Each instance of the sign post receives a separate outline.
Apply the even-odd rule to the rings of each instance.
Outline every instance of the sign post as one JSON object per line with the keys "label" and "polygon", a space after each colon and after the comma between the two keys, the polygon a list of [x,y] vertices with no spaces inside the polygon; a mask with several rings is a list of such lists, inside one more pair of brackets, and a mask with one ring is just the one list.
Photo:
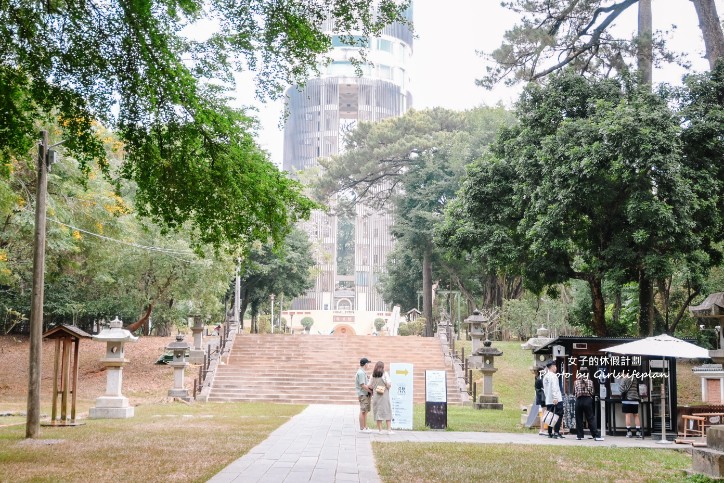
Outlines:
{"label": "sign post", "polygon": [[402,429],[413,430],[413,365],[408,363],[390,363],[390,371],[392,382],[391,392],[392,426],[393,429]]}
{"label": "sign post", "polygon": [[447,429],[447,394],[446,371],[438,371],[425,371],[425,393],[426,397],[425,410],[425,425],[433,429]]}

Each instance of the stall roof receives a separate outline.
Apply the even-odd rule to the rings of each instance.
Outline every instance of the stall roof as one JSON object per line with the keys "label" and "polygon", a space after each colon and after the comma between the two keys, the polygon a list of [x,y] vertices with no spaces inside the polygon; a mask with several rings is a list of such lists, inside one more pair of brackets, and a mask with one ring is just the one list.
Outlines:
{"label": "stall roof", "polygon": [[629,342],[641,339],[641,337],[594,337],[572,336],[559,336],[541,347],[533,351],[534,354],[543,354],[551,352],[552,346],[559,345],[569,347],[574,343],[589,343],[587,342],[612,345]]}
{"label": "stall roof", "polygon": [[84,331],[75,326],[61,324],[49,330],[43,334],[43,338],[61,338],[69,335],[73,337],[79,338],[91,338],[92,336]]}
{"label": "stall roof", "polygon": [[[643,339],[643,337],[602,337],[566,336],[559,336],[541,347],[533,351],[534,354],[544,354],[552,352],[552,346],[559,345],[571,348],[573,343],[589,343],[602,344],[606,346],[611,346]],[[696,342],[693,338],[684,338],[680,340],[692,343]]]}

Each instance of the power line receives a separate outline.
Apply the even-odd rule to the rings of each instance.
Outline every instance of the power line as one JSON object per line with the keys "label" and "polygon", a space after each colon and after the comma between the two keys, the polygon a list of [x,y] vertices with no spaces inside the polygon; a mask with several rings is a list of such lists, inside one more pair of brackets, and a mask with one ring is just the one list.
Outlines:
{"label": "power line", "polygon": [[170,249],[162,247],[140,245],[140,244],[125,241],[113,238],[86,230],[75,226],[64,223],[56,219],[48,217],[48,220],[76,231],[92,236],[105,240],[136,248],[165,254],[184,262],[191,263],[194,261],[180,258],[178,256],[191,256],[195,254],[193,252]]}

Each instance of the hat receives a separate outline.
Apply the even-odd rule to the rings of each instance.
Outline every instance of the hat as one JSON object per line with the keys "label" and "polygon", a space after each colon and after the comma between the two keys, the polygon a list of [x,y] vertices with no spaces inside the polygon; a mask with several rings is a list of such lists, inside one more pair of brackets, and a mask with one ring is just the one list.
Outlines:
{"label": "hat", "polygon": [[371,362],[370,360],[365,357],[360,360],[360,366],[363,366]]}
{"label": "hat", "polygon": [[545,364],[546,367],[550,367],[556,365],[556,363],[555,359],[549,359]]}

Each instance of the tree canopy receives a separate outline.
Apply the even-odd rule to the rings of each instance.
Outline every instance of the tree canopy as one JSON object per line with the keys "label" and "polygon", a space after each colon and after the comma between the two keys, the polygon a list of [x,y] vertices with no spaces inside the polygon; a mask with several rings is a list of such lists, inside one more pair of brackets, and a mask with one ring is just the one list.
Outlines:
{"label": "tree canopy", "polygon": [[[630,59],[637,58],[640,70],[649,69],[645,64],[671,62],[688,64],[685,54],[674,53],[667,49],[664,34],[650,31],[651,13],[651,0],[509,0],[502,4],[521,14],[521,21],[506,32],[501,46],[489,55],[496,64],[487,68],[488,74],[477,83],[490,88],[502,80],[511,83],[539,79],[565,67],[571,68],[581,74],[596,73],[600,75],[625,73],[629,68]],[[692,4],[698,19],[706,50],[706,56],[712,69],[718,58],[724,55],[724,37],[718,15],[715,0],[672,0],[666,4],[668,8],[683,8]],[[639,5],[639,31],[633,38],[623,38],[611,32],[616,21],[626,10]]]}
{"label": "tree canopy", "polygon": [[[294,0],[281,3],[274,0],[251,0],[239,2],[154,0],[145,2],[114,0],[100,4],[96,2],[37,2],[29,0],[4,0],[0,9],[0,122],[0,165],[28,153],[36,140],[38,127],[58,120],[66,153],[76,158],[85,169],[95,161],[111,176],[120,176],[135,181],[137,188],[136,201],[139,212],[173,230],[188,224],[197,244],[247,244],[256,239],[281,241],[292,222],[307,215],[313,204],[300,194],[299,185],[278,172],[254,140],[255,122],[246,109],[228,107],[234,71],[250,70],[256,75],[258,97],[279,96],[285,86],[302,82],[321,60],[320,55],[331,48],[331,40],[324,27],[332,26],[333,32],[375,34],[392,21],[404,20],[405,2],[382,0],[373,4],[351,0]],[[114,130],[126,147],[121,168],[111,174],[97,128],[99,124]],[[193,40],[184,35],[185,29],[210,27],[215,31],[205,40]]]}
{"label": "tree canopy", "polygon": [[518,124],[502,131],[489,154],[470,167],[457,201],[449,208],[446,226],[440,230],[440,242],[455,249],[480,253],[494,268],[523,274],[527,286],[536,292],[572,278],[584,280],[590,285],[593,304],[593,330],[599,335],[606,335],[602,281],[607,277],[621,283],[633,280],[638,272],[646,272],[652,279],[671,275],[673,260],[702,254],[710,249],[696,232],[693,213],[698,202],[692,191],[692,182],[683,167],[680,122],[668,107],[666,95],[652,93],[627,80],[591,80],[569,72],[553,75],[544,86],[532,84],[526,88],[517,107]]}

